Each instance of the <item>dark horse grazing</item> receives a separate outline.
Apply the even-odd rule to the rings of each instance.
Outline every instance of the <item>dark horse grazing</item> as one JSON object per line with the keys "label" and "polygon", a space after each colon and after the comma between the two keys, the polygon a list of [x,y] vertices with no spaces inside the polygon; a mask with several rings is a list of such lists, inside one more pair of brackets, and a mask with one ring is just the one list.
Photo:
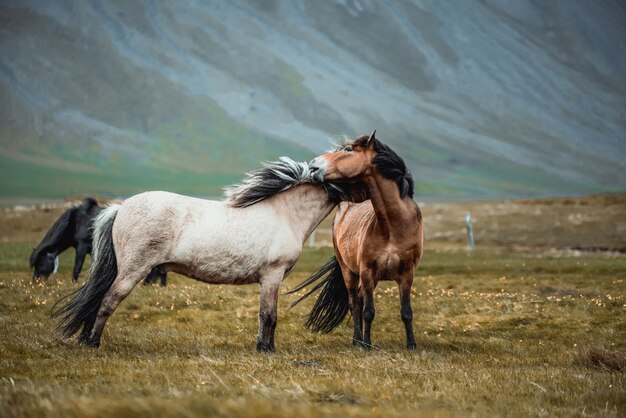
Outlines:
{"label": "dark horse grazing", "polygon": [[40,243],[33,251],[30,257],[29,264],[33,270],[33,281],[42,277],[46,280],[53,271],[55,258],[70,247],[74,247],[76,251],[75,260],[72,276],[72,281],[77,281],[84,262],[85,256],[91,252],[92,242],[91,226],[93,220],[99,213],[101,208],[93,198],[85,198],[81,204],[64,212],[58,220],[54,223]]}
{"label": "dark horse grazing", "polygon": [[340,204],[333,221],[333,240],[335,256],[315,274],[295,288],[291,293],[302,289],[327,274],[326,278],[292,305],[296,304],[320,288],[321,292],[310,314],[306,326],[314,331],[330,332],[341,324],[350,308],[354,322],[353,344],[371,348],[370,330],[375,314],[373,292],[379,280],[395,280],[399,287],[402,319],[406,329],[407,348],[416,349],[412,323],[410,296],[414,272],[423,251],[423,234],[421,213],[413,198],[413,179],[404,162],[394,151],[376,139],[375,132],[370,136],[362,136],[334,152],[317,157],[310,166],[318,171],[314,175],[326,181],[342,181],[365,182],[371,200],[356,204],[345,202]]}
{"label": "dark horse grazing", "polygon": [[[33,280],[43,277],[46,281],[55,268],[55,259],[59,254],[71,247],[76,249],[75,261],[72,276],[72,280],[76,282],[83,266],[85,256],[91,253],[92,247],[92,222],[102,209],[94,199],[89,197],[83,200],[81,204],[64,212],[51,227],[40,243],[33,251],[29,260],[30,266],[33,270]],[[166,285],[166,274],[155,268],[145,280],[146,285],[160,277],[162,286]]]}

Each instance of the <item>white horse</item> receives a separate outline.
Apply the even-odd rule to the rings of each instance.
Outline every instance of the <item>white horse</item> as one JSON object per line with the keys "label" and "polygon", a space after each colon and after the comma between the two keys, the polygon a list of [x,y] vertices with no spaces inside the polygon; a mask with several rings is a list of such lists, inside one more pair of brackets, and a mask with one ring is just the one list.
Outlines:
{"label": "white horse", "polygon": [[78,340],[83,344],[98,348],[105,324],[119,304],[150,271],[157,267],[163,271],[173,271],[204,282],[216,284],[260,284],[259,329],[256,348],[262,351],[274,351],[274,334],[277,321],[277,298],[280,284],[293,268],[310,233],[330,212],[344,193],[337,185],[313,183],[308,163],[295,162],[283,157],[278,162],[268,163],[261,168],[248,174],[242,184],[226,188],[226,201],[205,200],[164,192],[148,192],[133,196],[120,205],[108,206],[94,222],[93,262],[86,284],[74,293],[74,298],[52,315],[60,319],[58,329],[66,339],[83,329]]}

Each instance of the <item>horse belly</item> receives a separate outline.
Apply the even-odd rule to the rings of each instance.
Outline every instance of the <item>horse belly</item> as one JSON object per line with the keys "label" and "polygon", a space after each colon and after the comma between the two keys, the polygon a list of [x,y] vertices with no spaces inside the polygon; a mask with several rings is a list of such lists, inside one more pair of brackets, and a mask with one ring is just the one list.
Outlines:
{"label": "horse belly", "polygon": [[210,261],[197,265],[192,266],[176,263],[168,263],[164,265],[167,271],[173,271],[186,276],[206,283],[215,284],[228,284],[239,285],[255,283],[259,283],[259,276],[257,272],[240,266],[234,266],[226,262],[214,261]]}
{"label": "horse belly", "polygon": [[222,284],[242,284],[255,283],[259,281],[259,273],[266,259],[266,249],[268,245],[264,235],[257,231],[249,231],[248,235],[235,229],[201,228],[191,228],[190,233],[184,234],[176,244],[172,251],[171,261],[176,264],[184,266],[186,271],[181,274],[209,283]]}
{"label": "horse belly", "polygon": [[259,273],[262,258],[257,252],[232,249],[228,242],[222,244],[218,242],[207,245],[197,245],[191,250],[183,254],[179,253],[172,258],[172,263],[185,268],[180,273],[204,282],[219,284],[242,284],[255,283],[259,281]]}

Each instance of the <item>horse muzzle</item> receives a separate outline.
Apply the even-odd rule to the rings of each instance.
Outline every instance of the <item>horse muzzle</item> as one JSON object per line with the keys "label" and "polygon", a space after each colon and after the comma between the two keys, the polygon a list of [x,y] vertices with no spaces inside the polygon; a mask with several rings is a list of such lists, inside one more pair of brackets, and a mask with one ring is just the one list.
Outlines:
{"label": "horse muzzle", "polygon": [[41,274],[33,274],[32,279],[33,282],[41,281],[46,282],[48,279],[49,275]]}
{"label": "horse muzzle", "polygon": [[309,164],[311,176],[314,182],[320,183],[324,182],[324,177],[326,170],[326,161],[315,158]]}

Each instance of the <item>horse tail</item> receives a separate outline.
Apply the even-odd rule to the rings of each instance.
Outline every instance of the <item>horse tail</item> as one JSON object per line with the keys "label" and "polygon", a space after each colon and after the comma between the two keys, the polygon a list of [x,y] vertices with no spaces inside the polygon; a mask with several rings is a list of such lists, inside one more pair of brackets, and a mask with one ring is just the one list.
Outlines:
{"label": "horse tail", "polygon": [[47,232],[43,239],[30,255],[29,262],[30,269],[34,267],[42,253],[57,246],[66,233],[71,224],[71,221],[77,209],[78,208],[71,208],[64,212],[54,223]]}
{"label": "horse tail", "polygon": [[57,330],[61,337],[68,338],[77,333],[83,327],[83,332],[89,332],[95,321],[101,304],[106,293],[112,285],[117,275],[117,261],[112,238],[112,232],[113,224],[120,206],[116,205],[111,205],[100,212],[93,223],[94,233],[93,240],[92,263],[87,280],[82,287],[59,300],[57,304],[63,300],[73,296],[71,300],[52,314],[51,318],[58,318]]}
{"label": "horse tail", "polygon": [[319,289],[322,289],[309,315],[305,326],[315,332],[322,332],[329,333],[341,324],[349,311],[349,295],[343,277],[342,272],[336,257],[333,257],[315,273],[288,293],[293,293],[300,290],[326,276],[321,282],[291,305],[293,307]]}

